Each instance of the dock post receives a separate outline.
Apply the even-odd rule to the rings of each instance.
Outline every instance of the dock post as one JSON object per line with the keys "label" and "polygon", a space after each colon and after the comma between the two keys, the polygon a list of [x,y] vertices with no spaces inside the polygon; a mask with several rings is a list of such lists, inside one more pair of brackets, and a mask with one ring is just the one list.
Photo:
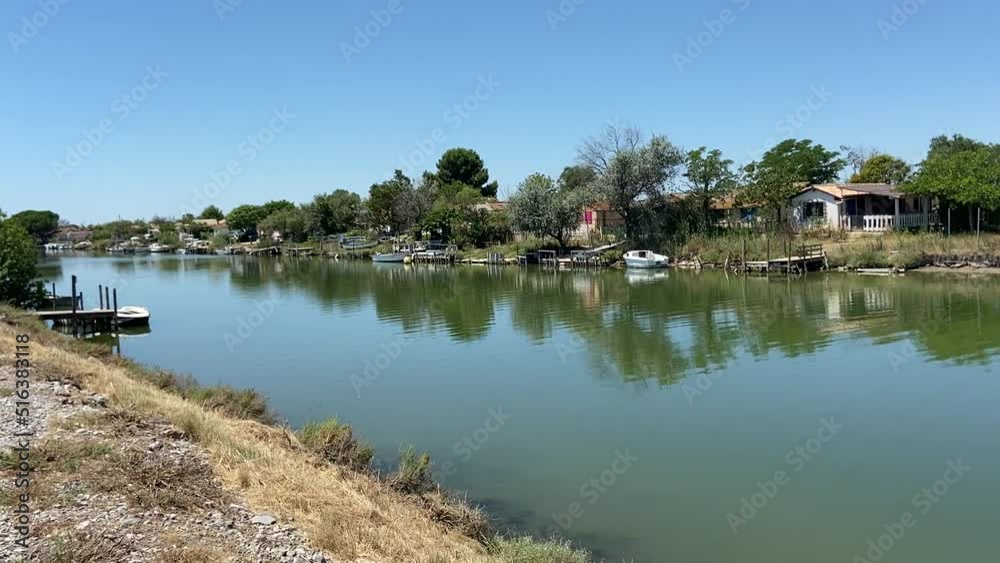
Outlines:
{"label": "dock post", "polygon": [[118,320],[117,316],[118,312],[117,297],[117,288],[115,288],[112,293],[113,299],[113,327],[116,334],[118,333]]}
{"label": "dock post", "polygon": [[742,252],[741,257],[741,262],[742,268],[746,273],[748,270],[747,264],[746,245],[746,237],[744,236],[741,241]]}
{"label": "dock post", "polygon": [[52,309],[54,312],[57,308],[56,306],[57,304],[56,285],[53,281],[52,286]]}
{"label": "dock post", "polygon": [[75,337],[77,334],[77,304],[76,297],[77,293],[76,291],[77,279],[77,275],[71,275],[71,291],[72,311],[72,315],[73,333]]}
{"label": "dock post", "polygon": [[107,307],[110,307],[111,305],[110,295],[108,286],[104,286],[104,301]]}
{"label": "dock post", "polygon": [[99,302],[99,307],[100,309],[104,309],[104,301],[103,286],[99,284],[98,288]]}

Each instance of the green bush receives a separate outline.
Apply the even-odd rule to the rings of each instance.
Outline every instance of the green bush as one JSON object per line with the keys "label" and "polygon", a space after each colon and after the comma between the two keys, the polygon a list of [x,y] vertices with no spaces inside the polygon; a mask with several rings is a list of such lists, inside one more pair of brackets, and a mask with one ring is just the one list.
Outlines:
{"label": "green bush", "polygon": [[590,555],[587,551],[573,549],[569,542],[559,541],[538,542],[528,537],[507,539],[503,538],[495,540],[491,546],[491,550],[495,556],[505,563],[589,563]]}
{"label": "green bush", "polygon": [[324,421],[308,423],[296,433],[300,442],[307,448],[334,464],[345,465],[359,471],[367,470],[370,466],[375,451],[368,445],[354,438],[351,427],[341,423],[335,418],[330,418]]}
{"label": "green bush", "polygon": [[431,459],[428,453],[417,454],[415,449],[410,445],[401,450],[399,467],[396,473],[391,476],[389,483],[395,490],[408,494],[418,494],[430,491],[435,486],[431,474]]}

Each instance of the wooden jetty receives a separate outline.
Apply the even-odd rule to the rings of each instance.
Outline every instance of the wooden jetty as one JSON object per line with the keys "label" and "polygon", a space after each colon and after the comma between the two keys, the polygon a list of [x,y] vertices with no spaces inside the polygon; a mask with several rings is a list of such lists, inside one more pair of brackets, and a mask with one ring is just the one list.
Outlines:
{"label": "wooden jetty", "polygon": [[792,248],[793,252],[798,251],[794,255],[778,258],[772,258],[761,261],[742,261],[742,270],[747,273],[752,272],[759,272],[768,273],[774,271],[788,273],[802,273],[813,270],[827,269],[828,263],[826,254],[821,243],[811,245],[803,245],[798,248]]}
{"label": "wooden jetty", "polygon": [[55,325],[64,327],[75,336],[82,336],[103,331],[117,331],[121,320],[118,307],[117,288],[110,288],[102,285],[98,285],[98,307],[94,309],[84,309],[83,293],[77,291],[77,275],[72,275],[71,280],[71,297],[64,306],[69,308],[59,308],[63,299],[56,295],[55,283],[52,286],[51,310],[39,310],[34,313],[39,320],[50,321]]}

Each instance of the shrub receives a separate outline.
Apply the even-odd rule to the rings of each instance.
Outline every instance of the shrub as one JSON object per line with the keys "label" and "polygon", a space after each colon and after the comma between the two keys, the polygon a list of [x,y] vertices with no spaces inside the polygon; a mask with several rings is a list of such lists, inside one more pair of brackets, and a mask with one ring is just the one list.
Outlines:
{"label": "shrub", "polygon": [[425,452],[418,455],[412,445],[402,449],[400,453],[400,464],[397,472],[390,477],[389,483],[395,490],[408,494],[417,494],[430,491],[434,485],[431,475],[431,462],[430,455]]}
{"label": "shrub", "polygon": [[265,398],[258,392],[252,389],[238,390],[232,387],[223,385],[214,387],[196,387],[187,391],[182,396],[209,409],[218,411],[228,417],[247,420],[252,420],[268,425],[276,423],[276,418],[268,406]]}
{"label": "shrub", "polygon": [[539,542],[527,537],[509,539],[496,539],[491,546],[491,550],[496,557],[505,563],[589,563],[591,554],[583,550],[575,550],[568,542],[560,541]]}
{"label": "shrub", "polygon": [[331,463],[347,466],[359,471],[368,469],[374,455],[374,451],[371,447],[355,438],[349,425],[340,423],[336,418],[330,418],[324,421],[306,424],[297,434],[300,442],[307,448]]}

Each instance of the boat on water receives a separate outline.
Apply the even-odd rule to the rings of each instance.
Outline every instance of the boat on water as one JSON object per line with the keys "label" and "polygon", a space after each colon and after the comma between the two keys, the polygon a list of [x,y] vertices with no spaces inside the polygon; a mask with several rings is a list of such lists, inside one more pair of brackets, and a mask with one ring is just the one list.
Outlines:
{"label": "boat on water", "polygon": [[149,252],[154,253],[166,253],[171,251],[170,246],[162,245],[158,243],[154,243],[149,246]]}
{"label": "boat on water", "polygon": [[149,310],[143,307],[133,306],[125,306],[118,309],[117,314],[117,321],[120,326],[144,325],[149,323],[150,314]]}
{"label": "boat on water", "polygon": [[411,251],[398,251],[400,252],[380,253],[373,255],[372,260],[378,263],[404,263],[407,257],[411,256]]}
{"label": "boat on water", "polygon": [[665,268],[669,266],[669,257],[646,250],[636,250],[624,253],[623,258],[628,268],[647,269],[652,269]]}

